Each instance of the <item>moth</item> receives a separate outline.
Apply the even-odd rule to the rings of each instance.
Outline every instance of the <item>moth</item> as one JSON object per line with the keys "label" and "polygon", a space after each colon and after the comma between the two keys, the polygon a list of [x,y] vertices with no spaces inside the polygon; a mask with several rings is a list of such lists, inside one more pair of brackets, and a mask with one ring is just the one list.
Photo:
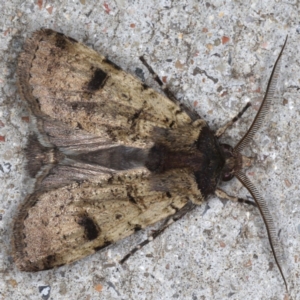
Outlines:
{"label": "moth", "polygon": [[[235,177],[248,189],[262,215],[276,262],[286,285],[280,263],[281,253],[274,225],[266,203],[244,173],[243,168],[249,160],[240,153],[249,143],[261,125],[274,96],[284,44],[272,72],[262,104],[250,128],[235,147],[220,142],[219,137],[241,114],[217,132],[213,132],[205,121],[184,105],[180,104],[168,89],[164,89],[168,97],[153,90],[93,50],[71,38],[50,29],[41,29],[26,40],[18,61],[17,74],[20,97],[27,101],[34,116],[34,129],[25,148],[28,175],[36,180],[34,187],[21,205],[13,229],[13,256],[17,267],[23,271],[41,271],[73,262],[102,249],[158,221],[165,220],[163,224],[151,237],[159,235],[171,224],[202,203],[213,193],[221,193],[217,186],[220,180],[229,180]],[[126,259],[149,241],[145,241],[129,253],[122,261]],[[144,61],[150,72],[154,73],[151,67]]]}

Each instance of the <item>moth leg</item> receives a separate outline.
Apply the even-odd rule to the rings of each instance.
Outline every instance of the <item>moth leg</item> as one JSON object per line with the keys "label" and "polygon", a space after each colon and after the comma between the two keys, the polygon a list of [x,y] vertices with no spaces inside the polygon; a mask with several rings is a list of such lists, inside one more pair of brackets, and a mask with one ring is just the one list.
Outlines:
{"label": "moth leg", "polygon": [[219,138],[222,134],[223,135],[226,130],[242,117],[242,116],[245,112],[251,105],[251,104],[249,101],[242,110],[232,119],[223,126],[216,131],[215,136]]}
{"label": "moth leg", "polygon": [[222,199],[226,199],[234,202],[238,202],[243,203],[257,207],[256,203],[253,201],[248,200],[241,198],[228,195],[226,192],[221,189],[217,188],[215,191],[215,195],[220,198]]}
{"label": "moth leg", "polygon": [[161,88],[166,96],[173,102],[179,106],[183,111],[185,111],[192,120],[193,121],[200,119],[200,117],[197,113],[193,111],[189,108],[180,102],[176,97],[170,90],[162,81],[152,68],[147,62],[143,56],[142,56],[139,58],[144,65],[148,70],[150,74],[151,74],[153,78],[158,84]]}
{"label": "moth leg", "polygon": [[196,205],[191,202],[189,202],[182,208],[174,214],[169,217],[165,220],[161,226],[161,227],[156,230],[154,230],[150,237],[139,244],[135,247],[126,255],[118,262],[122,264],[131,256],[143,247],[152,241],[157,237],[163,233],[169,226],[177,221],[183,217],[189,212],[193,210],[196,206]]}

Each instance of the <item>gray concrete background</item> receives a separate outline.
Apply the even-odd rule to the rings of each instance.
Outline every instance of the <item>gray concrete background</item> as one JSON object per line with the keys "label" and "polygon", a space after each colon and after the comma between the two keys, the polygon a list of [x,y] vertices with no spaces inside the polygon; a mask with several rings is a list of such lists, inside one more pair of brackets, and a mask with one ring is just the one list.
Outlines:
{"label": "gray concrete background", "polygon": [[[172,1],[129,1],[121,0],[93,1],[85,0],[39,1],[1,0],[0,5],[0,53],[0,179],[1,187],[0,206],[0,299],[196,299],[299,299],[300,229],[299,185],[300,177],[299,159],[300,85],[299,47],[300,35],[299,2],[295,0],[278,1],[266,0],[242,2],[236,1],[198,1],[194,0]],[[146,236],[143,232],[118,243],[106,250],[70,265],[39,273],[23,273],[16,269],[10,256],[11,229],[18,206],[23,200],[28,190],[22,150],[27,140],[31,115],[26,104],[21,101],[16,90],[16,60],[25,38],[40,27],[47,27],[61,32],[85,43],[104,54],[127,71],[133,74],[142,69],[148,85],[158,88],[137,58],[143,54],[161,77],[166,76],[168,84],[181,101],[191,104],[214,130],[231,118],[250,100],[253,104],[243,119],[224,137],[225,141],[233,145],[238,141],[249,126],[263,96],[271,69],[287,34],[289,38],[283,59],[277,95],[268,117],[246,153],[256,158],[254,166],[246,172],[267,202],[273,214],[285,252],[286,260],[285,268],[290,289],[290,298],[287,294],[270,250],[265,227],[257,209],[248,206],[223,201],[213,196],[203,205],[175,224],[161,236],[129,259],[123,267],[116,262]],[[236,181],[220,185],[232,194],[246,197],[248,192]]]}

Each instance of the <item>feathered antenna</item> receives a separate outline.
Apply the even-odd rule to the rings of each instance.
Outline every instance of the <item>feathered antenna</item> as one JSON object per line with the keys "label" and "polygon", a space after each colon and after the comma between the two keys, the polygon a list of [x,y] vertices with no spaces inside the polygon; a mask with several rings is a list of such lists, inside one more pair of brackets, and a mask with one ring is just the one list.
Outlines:
{"label": "feathered antenna", "polygon": [[234,148],[234,152],[241,152],[249,143],[253,138],[254,134],[258,131],[261,126],[264,119],[270,108],[271,103],[273,99],[275,92],[279,75],[280,68],[282,55],[287,41],[288,35],[285,40],[284,44],[277,59],[275,63],[270,77],[268,82],[267,89],[265,95],[258,112],[249,129],[243,137],[239,142]]}
{"label": "feathered antenna", "polygon": [[[243,185],[249,192],[251,194],[257,205],[261,214],[267,230],[269,242],[277,265],[282,277],[287,290],[288,288],[286,280],[282,270],[281,263],[283,260],[283,251],[280,243],[277,236],[275,226],[272,217],[265,201],[260,195],[255,187],[241,169],[237,169],[234,174]],[[270,78],[268,82],[267,89],[265,95],[258,112],[248,131],[234,148],[232,152],[237,155],[246,147],[253,138],[254,134],[259,130],[264,119],[270,108],[271,103],[274,96],[279,74],[281,62],[282,54],[287,42],[288,35],[285,40],[284,44],[278,57],[273,68]]]}

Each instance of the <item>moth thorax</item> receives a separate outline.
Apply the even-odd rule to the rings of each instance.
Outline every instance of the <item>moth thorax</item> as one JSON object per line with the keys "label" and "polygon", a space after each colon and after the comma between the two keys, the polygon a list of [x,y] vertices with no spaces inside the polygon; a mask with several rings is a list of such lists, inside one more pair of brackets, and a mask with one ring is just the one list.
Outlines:
{"label": "moth thorax", "polygon": [[243,163],[242,155],[238,152],[235,152],[233,148],[230,145],[226,144],[220,144],[221,148],[223,151],[225,162],[222,172],[222,179],[223,181],[227,181],[231,180],[234,176],[235,173],[241,169],[242,169]]}

